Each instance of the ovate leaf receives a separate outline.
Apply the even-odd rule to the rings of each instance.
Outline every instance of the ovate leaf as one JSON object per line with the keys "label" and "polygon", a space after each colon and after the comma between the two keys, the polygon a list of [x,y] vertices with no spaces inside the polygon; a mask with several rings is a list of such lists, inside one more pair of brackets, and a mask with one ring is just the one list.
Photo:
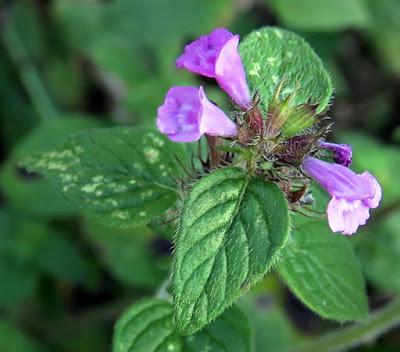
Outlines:
{"label": "ovate leaf", "polygon": [[291,242],[286,246],[283,256],[278,264],[279,272],[288,286],[300,299],[304,304],[324,318],[340,321],[349,321],[362,319],[367,315],[368,309],[364,281],[359,264],[356,258],[352,247],[347,238],[331,232],[326,223],[313,220],[296,218],[295,227]]}
{"label": "ovate leaf", "polygon": [[175,183],[171,176],[178,177],[182,176],[182,170],[176,159],[184,159],[186,155],[183,147],[179,144],[169,143],[165,138],[149,129],[121,128],[111,128],[88,131],[78,134],[70,138],[63,148],[25,161],[25,165],[31,170],[38,172],[48,177],[65,196],[82,209],[84,213],[104,223],[126,227],[130,227],[147,222],[161,214],[177,200],[178,194]]}
{"label": "ovate leaf", "polygon": [[21,331],[16,328],[16,327],[5,321],[1,320],[0,323],[0,335],[1,347],[2,351],[28,352],[44,352],[49,350],[45,348],[35,341],[30,337],[26,335]]}
{"label": "ovate leaf", "polygon": [[286,26],[297,30],[308,31],[336,31],[348,28],[364,28],[368,25],[369,19],[368,13],[363,0],[325,0],[322,2],[319,0],[272,0],[272,6],[281,21]]}
{"label": "ovate leaf", "polygon": [[254,351],[254,338],[252,329],[249,321],[247,317],[237,306],[234,306],[223,313],[219,318],[195,335],[188,336],[186,339],[186,352],[212,351],[215,352],[250,352]]}
{"label": "ovate leaf", "polygon": [[112,276],[123,284],[136,287],[155,289],[167,276],[170,262],[169,258],[161,257],[157,256],[153,247],[151,231],[144,226],[140,226],[134,229],[122,229],[106,226],[92,222],[87,222],[85,228],[89,238],[97,248],[101,256],[100,258]]}
{"label": "ovate leaf", "polygon": [[[400,238],[399,234],[400,224],[400,211],[392,213],[388,212],[386,218],[385,216],[374,223],[373,217],[371,224],[355,239],[355,249],[361,263],[363,271],[368,281],[375,286],[387,292],[400,292],[400,276],[398,275],[400,268],[400,263],[399,259],[400,253]],[[382,208],[381,214],[391,208]]]}
{"label": "ovate leaf", "polygon": [[176,333],[172,318],[172,307],[168,302],[156,299],[148,299],[134,305],[119,319],[115,327],[113,346],[113,352],[162,352],[166,351],[177,352],[183,351],[181,337]]}
{"label": "ovate leaf", "polygon": [[87,116],[79,115],[70,115],[55,119],[50,119],[41,123],[34,129],[20,142],[16,146],[0,170],[0,184],[3,188],[8,199],[12,206],[25,214],[43,217],[59,217],[70,216],[74,210],[51,186],[48,181],[38,175],[29,173],[18,165],[19,161],[27,157],[51,151],[62,146],[70,135],[79,131],[101,126],[101,123]]}
{"label": "ovate leaf", "polygon": [[279,251],[285,244],[289,228],[289,220],[287,203],[283,194],[276,185],[261,180],[249,178],[239,168],[225,168],[208,175],[195,184],[187,197],[182,211],[180,229],[176,239],[175,261],[173,271],[173,283],[175,318],[180,333],[190,334],[198,330],[218,316],[228,307],[245,291],[265,274],[276,258]]}
{"label": "ovate leaf", "polygon": [[267,108],[279,86],[283,85],[281,92],[281,98],[285,98],[290,94],[294,94],[293,103],[295,105],[306,103],[318,104],[317,112],[323,112],[327,107],[332,95],[332,84],[329,75],[324,68],[321,61],[309,45],[299,36],[291,32],[276,28],[267,27],[260,30],[254,31],[245,37],[240,46],[240,53],[246,70],[248,83],[253,93],[259,93],[263,103]]}
{"label": "ovate leaf", "polygon": [[216,352],[254,352],[254,338],[250,323],[247,317],[238,307],[234,306],[228,310],[216,320],[199,333],[185,338],[181,337],[176,331],[172,315],[172,307],[170,303],[159,299],[148,299],[135,304],[127,310],[118,321],[115,327],[113,342],[113,352],[191,352],[209,351]]}

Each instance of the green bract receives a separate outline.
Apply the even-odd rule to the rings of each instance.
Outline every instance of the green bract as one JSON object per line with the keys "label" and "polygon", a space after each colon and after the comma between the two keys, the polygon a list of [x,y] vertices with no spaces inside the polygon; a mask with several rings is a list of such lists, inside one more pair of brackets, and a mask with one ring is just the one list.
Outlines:
{"label": "green bract", "polygon": [[293,106],[307,103],[318,104],[317,112],[321,112],[326,109],[330,101],[333,89],[330,77],[324,68],[321,61],[309,45],[299,36],[291,32],[276,28],[268,27],[255,31],[246,36],[240,45],[239,50],[246,70],[248,83],[253,93],[259,93],[266,109],[267,108],[279,86],[283,84],[281,92],[281,99],[294,93]]}

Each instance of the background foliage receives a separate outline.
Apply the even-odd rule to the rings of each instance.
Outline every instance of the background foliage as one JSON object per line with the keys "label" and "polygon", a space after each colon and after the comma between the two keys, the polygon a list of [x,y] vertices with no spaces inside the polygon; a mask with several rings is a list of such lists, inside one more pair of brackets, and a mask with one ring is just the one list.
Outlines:
{"label": "background foliage", "polygon": [[[221,25],[242,36],[264,25],[277,25],[302,35],[315,50],[333,78],[335,101],[327,113],[335,122],[334,139],[354,145],[354,170],[368,169],[376,175],[384,189],[383,206],[377,210],[369,224],[352,239],[344,239],[327,232],[323,224],[319,230],[321,244],[335,248],[331,258],[308,252],[306,240],[300,236],[296,237],[295,250],[287,254],[277,269],[294,293],[299,289],[292,276],[302,270],[310,275],[319,275],[306,267],[293,267],[292,262],[301,253],[324,265],[334,265],[342,253],[354,249],[366,277],[370,307],[377,308],[400,291],[400,175],[399,171],[400,153],[400,0],[201,0],[20,0],[0,2],[0,340],[4,351],[32,352],[41,351],[110,351],[113,324],[116,318],[134,302],[158,292],[171,264],[171,242],[175,229],[162,229],[157,224],[132,230],[109,227],[80,216],[79,204],[68,203],[42,178],[19,165],[18,160],[37,153],[45,153],[62,146],[71,133],[90,128],[108,126],[154,126],[156,110],[170,85],[199,84],[198,78],[175,69],[174,60],[188,41]],[[227,351],[250,351],[254,342],[255,351],[283,351],[297,345],[299,341],[334,327],[334,323],[318,318],[294,298],[276,275],[272,274],[262,281],[234,307],[194,338],[183,338],[170,326],[171,307],[160,300],[135,304],[136,310],[149,309],[159,314],[166,337],[172,346],[188,345],[189,351],[197,352],[199,346],[208,345],[217,350],[212,341],[216,338],[223,342]],[[362,350],[392,351],[400,346],[400,334],[395,331]],[[342,300],[342,318],[352,310],[363,313],[367,304],[355,291]],[[162,212],[172,204],[175,195],[165,186],[165,198],[155,204],[149,193],[142,194],[150,203],[145,212]],[[212,99],[222,105],[228,104],[225,96],[208,80],[203,80]],[[358,283],[358,274],[347,270],[345,261],[340,267],[340,280]],[[135,348],[139,351],[141,341],[132,330],[127,347],[121,346],[120,351]],[[89,152],[94,154],[99,145],[107,145],[118,150],[119,146],[101,138],[99,133]],[[238,338],[234,347],[221,332],[228,326]],[[303,298],[311,308],[323,301],[311,295]],[[329,282],[323,282],[326,302],[332,299]],[[140,147],[140,141],[133,135],[128,138],[132,148]],[[119,196],[118,201],[133,209],[138,206]],[[130,222],[123,214],[116,214],[116,223]],[[118,325],[128,324],[133,317],[125,315]],[[131,180],[117,179],[121,186],[128,186]],[[164,184],[163,175],[150,171]],[[326,308],[324,317],[330,318],[333,312]],[[141,173],[132,166],[132,171],[140,179]],[[90,155],[85,155],[80,162],[87,162]],[[130,154],[121,154],[130,162]],[[251,321],[251,332],[245,316]],[[241,326],[231,324],[240,320]],[[307,223],[299,228],[307,230]]]}

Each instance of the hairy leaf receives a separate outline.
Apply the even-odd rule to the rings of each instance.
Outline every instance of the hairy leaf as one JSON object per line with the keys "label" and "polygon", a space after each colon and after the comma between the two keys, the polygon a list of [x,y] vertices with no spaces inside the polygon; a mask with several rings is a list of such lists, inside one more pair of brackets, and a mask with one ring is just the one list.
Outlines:
{"label": "hairy leaf", "polygon": [[115,327],[113,346],[113,352],[168,352],[166,351],[178,352],[183,351],[181,338],[175,331],[172,319],[172,307],[168,302],[157,299],[149,299],[133,305],[118,321]]}
{"label": "hairy leaf", "polygon": [[240,52],[247,74],[247,79],[253,94],[259,93],[266,108],[280,85],[284,85],[281,91],[281,99],[294,94],[292,103],[296,105],[307,103],[318,104],[317,112],[323,112],[327,107],[332,95],[332,84],[329,75],[325,70],[321,61],[309,45],[299,36],[291,32],[276,28],[267,27],[253,32],[246,36],[240,46]]}
{"label": "hairy leaf", "polygon": [[179,144],[170,143],[163,137],[148,129],[122,128],[109,128],[89,131],[75,135],[59,150],[26,160],[25,164],[29,169],[43,174],[51,180],[64,195],[81,208],[83,212],[104,223],[126,227],[132,227],[149,221],[162,213],[174,203],[178,196],[175,183],[171,176],[178,177],[182,176],[182,170],[175,158],[184,159],[186,155],[183,147]]}
{"label": "hairy leaf", "polygon": [[246,315],[237,307],[235,306],[227,310],[219,318],[195,335],[188,336],[186,339],[186,352],[212,351],[215,352],[250,352],[254,350],[254,338],[252,329],[249,321]]}
{"label": "hairy leaf", "polygon": [[187,197],[182,211],[180,229],[176,239],[176,248],[173,272],[173,284],[175,319],[180,333],[190,334],[198,330],[218,316],[228,307],[245,291],[265,274],[276,258],[278,252],[286,242],[289,226],[288,208],[284,196],[277,186],[271,183],[249,178],[239,168],[225,168],[208,175],[195,184]]}
{"label": "hairy leaf", "polygon": [[196,335],[189,336],[185,338],[180,336],[176,331],[172,316],[172,307],[169,302],[158,299],[148,299],[135,304],[127,310],[125,314],[120,318],[115,326],[113,344],[113,352],[181,352],[179,351],[192,352],[208,351],[217,352],[250,352],[254,351],[254,340],[253,333],[248,318],[238,307],[234,306],[229,309],[220,317]]}
{"label": "hairy leaf", "polygon": [[283,256],[277,265],[279,272],[289,287],[301,300],[304,304],[324,318],[342,321],[350,321],[365,318],[368,310],[364,281],[359,264],[354,254],[353,248],[347,239],[341,235],[333,234],[325,223],[297,218],[295,222],[295,229],[292,235],[292,241],[286,247]]}
{"label": "hairy leaf", "polygon": [[47,217],[55,216],[60,217],[71,216],[74,210],[53,188],[48,182],[38,175],[29,173],[22,168],[18,167],[18,162],[27,157],[41,153],[49,152],[57,148],[61,147],[70,135],[79,131],[102,126],[99,122],[87,116],[81,115],[70,115],[42,122],[17,144],[0,171],[0,185],[3,186],[5,193],[9,201],[15,208],[24,213],[30,214],[34,216]]}

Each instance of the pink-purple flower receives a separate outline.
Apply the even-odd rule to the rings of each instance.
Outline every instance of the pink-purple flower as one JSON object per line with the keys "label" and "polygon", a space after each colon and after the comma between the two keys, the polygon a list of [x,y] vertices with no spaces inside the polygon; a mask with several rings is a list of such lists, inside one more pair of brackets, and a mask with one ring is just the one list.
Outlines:
{"label": "pink-purple flower", "polygon": [[231,33],[225,29],[219,28],[204,36],[202,36],[198,39],[185,47],[185,52],[177,59],[176,64],[178,68],[184,68],[192,72],[211,78],[215,78],[220,86],[235,102],[240,107],[244,109],[249,109],[251,102],[251,98],[248,86],[246,81],[246,77],[242,62],[238,50],[239,36]]}
{"label": "pink-purple flower", "polygon": [[[230,96],[240,109],[245,110],[249,109],[251,105],[251,98],[242,62],[238,50],[239,36],[234,35],[225,29],[216,29],[209,34],[200,38],[185,47],[185,52],[177,59],[176,64],[178,68],[184,68],[192,72],[215,79],[222,89]],[[208,100],[202,88],[190,87],[174,87],[169,90],[163,105],[158,109],[157,124],[160,131],[165,134],[172,140],[178,142],[189,142],[196,141],[204,134],[226,137],[233,137],[237,135],[237,128],[235,123],[231,120],[215,105]]]}
{"label": "pink-purple flower", "polygon": [[320,141],[320,146],[325,149],[332,151],[334,153],[333,158],[335,162],[341,165],[346,166],[350,166],[352,161],[352,147],[346,144],[338,144],[322,141],[321,143]]}
{"label": "pink-purple flower", "polygon": [[317,181],[332,197],[328,205],[327,212],[329,225],[332,231],[348,235],[354,234],[360,225],[364,225],[369,217],[369,208],[375,208],[379,205],[382,195],[382,191],[380,186],[374,176],[367,172],[360,174],[356,174],[348,168],[339,164],[333,164],[311,157],[307,157],[303,164],[303,168],[306,173]]}
{"label": "pink-purple flower", "polygon": [[[237,139],[238,144],[251,145],[248,140],[263,143],[263,116],[256,99],[252,100],[243,65],[238,49],[239,36],[219,27],[207,35],[201,37],[186,46],[184,52],[176,61],[177,67],[214,79],[218,84],[235,102],[237,110],[242,110],[237,116],[246,116],[239,127],[219,107],[209,101],[202,87],[180,86],[173,87],[168,91],[164,103],[158,108],[157,125],[159,130],[171,140],[177,142],[191,142],[199,140],[203,135],[217,136]],[[367,172],[356,174],[348,168],[352,161],[352,148],[346,144],[336,144],[323,141],[315,142],[317,135],[310,139],[300,135],[292,137],[292,140],[299,139],[312,147],[308,148],[297,145],[291,146],[296,150],[299,146],[297,154],[289,149],[289,154],[295,156],[292,166],[296,167],[304,159],[302,167],[305,172],[327,190],[331,197],[327,210],[328,221],[332,231],[348,235],[354,234],[360,225],[364,225],[370,216],[370,209],[378,206],[382,196],[381,188],[374,176]],[[311,154],[315,147],[329,151],[335,163],[326,162],[307,155]],[[283,160],[288,151],[277,148],[278,155],[263,155],[264,158]],[[217,161],[215,165],[218,165],[218,154],[212,154]],[[266,120],[272,117],[268,111]],[[216,147],[209,143],[210,150]]]}
{"label": "pink-purple flower", "polygon": [[157,125],[160,131],[168,136],[172,141],[179,142],[190,142],[198,140],[204,134],[228,137],[232,137],[237,135],[237,128],[235,123],[226,116],[224,112],[208,100],[202,88],[179,86],[181,87],[172,87],[168,92],[164,104],[158,110],[158,114]]}

